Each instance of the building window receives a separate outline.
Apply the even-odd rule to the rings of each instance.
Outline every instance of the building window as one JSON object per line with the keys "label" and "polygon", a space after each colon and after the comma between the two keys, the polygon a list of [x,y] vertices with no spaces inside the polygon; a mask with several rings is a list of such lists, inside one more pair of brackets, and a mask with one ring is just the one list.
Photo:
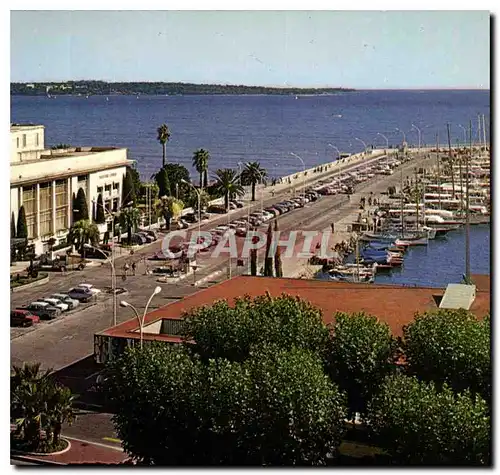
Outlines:
{"label": "building window", "polygon": [[19,149],[20,145],[20,140],[18,136],[16,140],[17,144],[17,149]]}
{"label": "building window", "polygon": [[40,134],[36,133],[36,146],[39,146],[39,135]]}
{"label": "building window", "polygon": [[22,203],[24,207],[26,216],[26,220],[28,233],[28,238],[31,239],[36,238],[36,189],[35,185],[30,187],[23,187],[22,198]]}
{"label": "building window", "polygon": [[79,175],[78,178],[78,182],[86,181],[87,179],[87,175]]}
{"label": "building window", "polygon": [[119,184],[120,183],[116,182],[114,183],[113,184],[113,190],[118,190],[119,188]]}
{"label": "building window", "polygon": [[26,134],[23,134],[22,136],[23,148],[25,148],[27,144],[26,139]]}
{"label": "building window", "polygon": [[111,186],[112,185],[109,184],[105,185],[105,192],[111,192]]}
{"label": "building window", "polygon": [[44,236],[51,235],[53,231],[52,224],[52,190],[51,183],[43,183],[39,185],[40,225],[40,236]]}
{"label": "building window", "polygon": [[56,203],[55,202],[56,212],[56,225],[55,232],[66,229],[68,226],[67,222],[68,206],[67,180],[57,180],[56,183],[55,197]]}
{"label": "building window", "polygon": [[118,199],[116,198],[114,199],[113,200],[112,211],[115,212],[119,211],[118,210]]}
{"label": "building window", "polygon": [[98,196],[100,194],[102,194],[103,190],[103,189],[102,185],[101,187],[97,187],[97,192]]}

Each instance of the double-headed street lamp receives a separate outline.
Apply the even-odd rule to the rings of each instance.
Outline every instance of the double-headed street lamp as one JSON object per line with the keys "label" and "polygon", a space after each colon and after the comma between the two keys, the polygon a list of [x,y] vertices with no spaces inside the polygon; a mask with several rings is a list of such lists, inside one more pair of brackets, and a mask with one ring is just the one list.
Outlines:
{"label": "double-headed street lamp", "polygon": [[136,307],[129,303],[125,301],[121,301],[120,304],[121,307],[131,307],[134,312],[139,323],[140,329],[140,344],[141,350],[143,347],[143,334],[144,322],[147,311],[153,297],[161,292],[161,287],[157,286],[154,290],[147,303],[144,309],[143,313],[142,318],[140,317]]}
{"label": "double-headed street lamp", "polygon": [[355,140],[356,140],[362,143],[364,147],[364,153],[366,153],[367,149],[368,148],[366,143],[362,140],[356,137],[355,136]]}
{"label": "double-headed street lamp", "polygon": [[406,142],[406,136],[404,131],[398,128],[397,128],[394,130],[401,132],[403,136],[403,146]]}
{"label": "double-headed street lamp", "polygon": [[305,164],[302,158],[296,154],[292,152],[290,152],[291,155],[299,159],[301,162],[303,166],[303,196],[305,202],[305,173],[306,167],[305,169]]}
{"label": "double-headed street lamp", "polygon": [[376,132],[378,133],[376,134],[382,137],[386,140],[386,148],[389,148],[389,143],[388,139],[384,134]]}
{"label": "double-headed street lamp", "polygon": [[[181,182],[186,184],[192,187],[197,194],[198,198],[198,234],[197,243],[200,244],[201,234],[201,191],[203,190],[198,190],[193,184],[184,179],[181,179]],[[197,267],[193,266],[194,276],[194,284],[196,284],[196,268]]]}
{"label": "double-headed street lamp", "polygon": [[337,151],[338,155],[337,161],[338,160],[340,159],[340,155],[341,155],[340,151],[337,147],[330,143],[328,143],[328,146],[332,148]]}

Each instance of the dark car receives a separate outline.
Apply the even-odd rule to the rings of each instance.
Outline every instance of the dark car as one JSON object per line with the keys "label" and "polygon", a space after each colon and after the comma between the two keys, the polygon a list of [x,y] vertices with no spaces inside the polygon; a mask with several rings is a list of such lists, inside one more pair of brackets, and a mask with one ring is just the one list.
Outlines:
{"label": "dark car", "polygon": [[41,319],[48,320],[54,319],[60,314],[60,310],[55,307],[50,306],[47,302],[34,302],[24,307],[16,310],[28,311],[32,314],[37,316]]}
{"label": "dark car", "polygon": [[67,293],[70,298],[78,300],[79,302],[86,303],[91,301],[93,297],[93,295],[91,291],[87,289],[83,288],[82,288],[77,287],[73,288],[68,292]]}
{"label": "dark car", "polygon": [[39,323],[40,317],[31,313],[30,311],[26,310],[17,309],[12,311],[11,312],[10,321],[12,326],[29,327],[36,323]]}

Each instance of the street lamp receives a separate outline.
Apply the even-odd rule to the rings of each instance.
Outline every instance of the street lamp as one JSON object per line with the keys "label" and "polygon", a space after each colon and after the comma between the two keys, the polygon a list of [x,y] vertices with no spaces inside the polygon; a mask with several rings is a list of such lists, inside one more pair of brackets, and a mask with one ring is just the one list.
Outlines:
{"label": "street lamp", "polygon": [[459,127],[463,129],[464,133],[464,143],[466,147],[467,144],[467,132],[466,128],[462,125],[460,124],[458,124]]}
{"label": "street lamp", "polygon": [[303,197],[305,203],[305,164],[302,158],[296,154],[292,152],[290,152],[291,155],[299,159],[301,162],[303,166]]}
{"label": "street lamp", "polygon": [[376,132],[378,133],[376,134],[382,137],[386,140],[386,148],[389,148],[389,143],[388,139],[384,134]]}
{"label": "street lamp", "polygon": [[355,136],[355,140],[356,140],[362,143],[364,147],[364,153],[366,153],[367,148],[368,148],[365,142],[362,140],[356,137]]}
{"label": "street lamp", "polygon": [[419,129],[416,125],[412,124],[411,123],[412,128],[415,128],[417,130],[418,134],[418,151],[420,154],[421,144],[421,129]]}
{"label": "street lamp", "polygon": [[161,292],[161,287],[157,286],[154,290],[147,303],[144,309],[143,315],[141,319],[137,310],[135,306],[125,301],[121,301],[120,304],[121,307],[131,307],[134,312],[139,323],[140,329],[140,342],[141,350],[143,347],[143,334],[144,322],[147,311],[153,297]]}
{"label": "street lamp", "polygon": [[337,151],[338,155],[338,159],[340,159],[340,150],[335,146],[330,143],[328,143],[328,147],[329,146]]}
{"label": "street lamp", "polygon": [[[191,183],[184,179],[181,179],[181,183],[182,182],[192,187],[197,194],[198,198],[198,235],[197,242],[199,245],[199,242],[198,242],[201,238],[201,190],[199,190]],[[196,285],[196,278],[195,276],[195,282],[194,282]]]}
{"label": "street lamp", "polygon": [[406,136],[404,131],[398,128],[397,128],[394,130],[401,132],[403,135],[403,144],[406,143]]}

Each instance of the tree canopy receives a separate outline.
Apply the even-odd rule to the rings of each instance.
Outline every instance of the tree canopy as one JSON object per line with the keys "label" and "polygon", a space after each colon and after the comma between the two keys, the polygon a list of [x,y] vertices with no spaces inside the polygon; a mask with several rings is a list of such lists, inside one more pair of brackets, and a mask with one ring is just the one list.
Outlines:
{"label": "tree canopy", "polygon": [[18,216],[17,227],[16,237],[19,238],[24,238],[24,239],[28,238],[28,230],[27,226],[26,215],[24,206],[21,206],[19,210]]}
{"label": "tree canopy", "polygon": [[478,396],[474,397],[468,391],[456,394],[446,384],[440,390],[434,384],[421,381],[414,377],[397,374],[388,377],[382,385],[380,391],[369,404],[368,410],[367,423],[373,437],[392,457],[394,462],[407,465],[447,465],[490,464],[490,419],[486,402]]}
{"label": "tree canopy", "polygon": [[89,213],[86,195],[83,188],[79,188],[76,196],[73,213],[74,213],[74,221],[89,220]]}
{"label": "tree canopy", "polygon": [[102,194],[99,194],[97,199],[95,216],[95,221],[97,224],[101,224],[105,222],[105,214],[103,201]]}
{"label": "tree canopy", "polygon": [[113,421],[127,453],[145,463],[155,465],[323,465],[339,446],[344,428],[345,411],[342,396],[323,371],[322,364],[315,354],[299,349],[259,348],[244,362],[232,362],[222,358],[208,360],[205,364],[186,348],[161,345],[149,345],[141,351],[137,348],[129,349],[121,358],[110,365],[107,388],[114,411]]}
{"label": "tree canopy", "polygon": [[247,358],[253,346],[268,343],[284,348],[298,347],[315,352],[322,358],[326,355],[329,333],[328,329],[322,320],[321,312],[306,301],[286,295],[274,298],[269,295],[263,295],[253,299],[247,296],[236,300],[232,307],[225,301],[217,301],[213,305],[194,309],[185,315],[184,326],[184,340],[195,341],[195,350],[205,359],[222,357],[234,361],[241,361]]}
{"label": "tree canopy", "polygon": [[127,167],[125,176],[123,177],[122,194],[121,206],[123,207],[128,206],[129,203],[136,204],[136,192],[134,184],[134,179],[132,169],[129,167]]}
{"label": "tree canopy", "polygon": [[387,324],[380,322],[377,318],[360,313],[355,314],[337,313],[335,317],[335,322],[332,328],[331,349],[328,358],[329,371],[334,381],[347,393],[349,409],[352,413],[365,411],[366,405],[379,388],[385,377],[395,369],[393,358],[396,347],[396,343]]}
{"label": "tree canopy", "polygon": [[433,381],[439,384],[447,383],[458,392],[468,388],[474,393],[478,393],[489,402],[491,398],[491,353],[490,320],[489,316],[480,321],[472,314],[464,310],[439,310],[421,315],[416,315],[415,320],[404,328],[404,349],[409,373],[417,376],[428,381]]}

